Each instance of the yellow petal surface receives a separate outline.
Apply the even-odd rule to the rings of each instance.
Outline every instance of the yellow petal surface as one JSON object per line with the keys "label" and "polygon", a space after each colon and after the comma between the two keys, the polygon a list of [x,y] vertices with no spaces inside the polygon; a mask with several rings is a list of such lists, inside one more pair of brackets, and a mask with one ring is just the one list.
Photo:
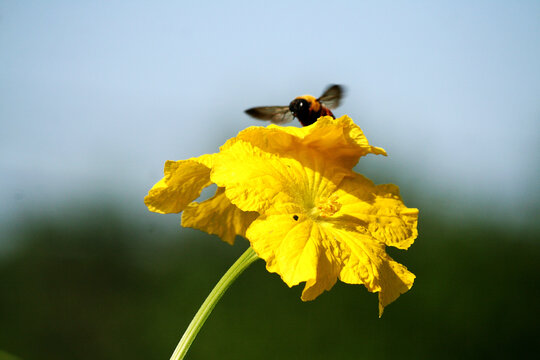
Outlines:
{"label": "yellow petal surface", "polygon": [[317,198],[325,198],[332,192],[344,176],[351,175],[351,171],[337,166],[333,163],[322,161],[318,153],[304,153],[303,162],[265,152],[249,143],[244,141],[237,141],[225,150],[216,158],[211,174],[211,180],[221,187],[226,187],[226,195],[232,202],[244,211],[256,211],[260,213],[269,213],[269,208],[274,213],[292,213],[315,207]]}
{"label": "yellow petal surface", "polygon": [[357,163],[359,158],[370,153],[386,155],[385,149],[371,146],[361,129],[346,115],[336,119],[328,116],[319,118],[314,124],[302,128],[271,125],[264,127],[251,127],[239,133],[236,139],[226,144],[222,150],[239,139],[250,143],[266,152],[277,154],[283,157],[292,157],[297,159],[305,151],[311,152],[315,151],[336,165],[351,169]]}
{"label": "yellow petal surface", "polygon": [[307,279],[301,297],[302,301],[309,301],[314,299],[319,296],[322,292],[330,290],[337,281],[343,262],[347,260],[343,258],[344,251],[342,250],[343,244],[339,243],[332,232],[326,230],[326,224],[318,222],[314,223],[319,233],[319,237],[321,242],[319,246],[319,252],[317,262],[317,277],[312,279]]}
{"label": "yellow petal surface", "polygon": [[354,123],[350,117],[346,115],[336,119],[328,116],[319,118],[312,128],[314,129],[303,138],[303,143],[309,147],[317,149],[333,162],[338,162],[345,167],[351,168],[358,162],[359,158],[370,153],[375,154],[386,155],[385,149],[377,147],[371,146],[360,128]]}
{"label": "yellow petal surface", "polygon": [[326,290],[330,290],[338,279],[351,284],[363,284],[370,292],[379,292],[379,309],[381,315],[384,307],[412,287],[415,276],[404,267],[391,259],[385,252],[384,244],[379,243],[369,236],[358,232],[335,227],[334,224],[315,222],[307,216],[292,214],[277,215],[263,216],[252,223],[246,234],[258,256],[266,261],[268,271],[278,273],[288,286],[293,286],[305,281],[305,285],[302,295],[302,300],[307,301],[312,300]]}
{"label": "yellow petal surface", "polygon": [[244,211],[256,211],[260,213],[271,207],[278,207],[277,212],[290,207],[290,211],[298,211],[297,208],[302,205],[308,195],[303,190],[306,181],[310,181],[309,175],[312,181],[316,181],[317,173],[305,174],[304,170],[295,160],[279,158],[278,156],[264,152],[248,143],[243,141],[238,141],[226,150],[221,152],[214,165],[211,175],[212,181],[221,186],[226,188],[226,195],[232,202]]}
{"label": "yellow petal surface", "polygon": [[257,254],[266,261],[268,271],[278,273],[286,284],[291,287],[305,281],[309,282],[308,291],[304,291],[308,301],[314,298],[326,289],[330,289],[337,279],[336,272],[332,270],[331,264],[325,257],[325,251],[321,232],[317,224],[304,215],[299,214],[266,215],[254,221],[247,231],[246,236]]}
{"label": "yellow petal surface", "polygon": [[209,166],[212,160],[212,155],[203,155],[203,156],[186,160],[174,161],[166,161],[164,169],[164,177],[151,188],[144,201],[149,210],[155,212],[164,214],[169,213],[180,213],[192,201],[199,197],[203,188],[211,184],[210,179],[210,170]]}
{"label": "yellow petal surface", "polygon": [[371,236],[382,243],[402,249],[407,249],[414,241],[418,234],[417,229],[418,209],[406,207],[399,194],[399,188],[393,184],[374,185],[373,182],[359,174],[355,174],[355,176],[344,179],[336,193],[342,206],[339,214],[355,217],[359,226],[366,228]]}
{"label": "yellow petal surface", "polygon": [[236,205],[244,211],[254,211],[261,212],[268,208],[271,202],[278,202],[282,204],[292,203],[290,192],[285,188],[295,186],[291,181],[292,177],[285,164],[272,156],[259,150],[244,142],[235,142],[228,150],[222,150],[212,169],[211,178],[218,186],[226,188],[226,196]]}
{"label": "yellow petal surface", "polygon": [[373,240],[368,236],[353,232],[341,229],[336,229],[332,232],[340,242],[347,245],[348,249],[344,251],[343,258],[348,259],[343,263],[343,267],[339,276],[341,281],[352,284],[364,284],[369,291],[374,292],[379,292],[379,315],[382,315],[384,307],[394,301],[401,294],[409,290],[413,284],[415,276],[402,265],[395,262],[386,254],[384,245]]}
{"label": "yellow petal surface", "polygon": [[233,245],[236,235],[245,236],[246,230],[259,214],[255,212],[244,212],[230,202],[224,192],[224,188],[218,188],[215,195],[211,198],[200,203],[194,202],[190,203],[185,209],[182,215],[182,226],[199,229],[208,233],[217,235],[224,241]]}

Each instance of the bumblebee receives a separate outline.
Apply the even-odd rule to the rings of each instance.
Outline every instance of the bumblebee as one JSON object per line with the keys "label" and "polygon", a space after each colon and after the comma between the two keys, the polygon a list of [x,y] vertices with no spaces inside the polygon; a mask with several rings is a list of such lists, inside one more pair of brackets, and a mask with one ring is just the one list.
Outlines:
{"label": "bumblebee", "polygon": [[287,106],[270,106],[256,107],[245,110],[246,113],[252,117],[261,120],[267,120],[278,125],[292,121],[296,117],[303,126],[312,125],[320,116],[334,116],[331,110],[339,106],[340,102],[343,97],[344,93],[343,87],[339,85],[330,85],[318,99],[310,95],[305,95],[297,97]]}

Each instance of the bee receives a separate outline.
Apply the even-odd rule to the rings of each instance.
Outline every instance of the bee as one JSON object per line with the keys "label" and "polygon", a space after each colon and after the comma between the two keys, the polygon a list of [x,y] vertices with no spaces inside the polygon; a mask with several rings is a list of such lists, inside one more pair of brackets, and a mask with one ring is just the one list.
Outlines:
{"label": "bee", "polygon": [[246,113],[252,117],[261,120],[267,120],[278,125],[292,121],[296,117],[303,126],[312,125],[320,116],[331,116],[335,118],[331,110],[339,106],[340,102],[343,97],[344,93],[343,87],[339,85],[330,85],[318,99],[310,95],[305,95],[297,97],[287,106],[270,106],[256,107],[245,110]]}

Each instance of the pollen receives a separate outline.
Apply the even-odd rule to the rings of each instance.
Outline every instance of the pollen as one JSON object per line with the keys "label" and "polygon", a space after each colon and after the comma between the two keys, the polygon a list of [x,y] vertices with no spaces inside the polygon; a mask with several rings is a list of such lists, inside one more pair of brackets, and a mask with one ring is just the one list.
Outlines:
{"label": "pollen", "polygon": [[318,204],[315,209],[314,209],[319,218],[327,218],[332,216],[341,209],[342,204],[338,200],[338,196],[334,194],[320,202]]}

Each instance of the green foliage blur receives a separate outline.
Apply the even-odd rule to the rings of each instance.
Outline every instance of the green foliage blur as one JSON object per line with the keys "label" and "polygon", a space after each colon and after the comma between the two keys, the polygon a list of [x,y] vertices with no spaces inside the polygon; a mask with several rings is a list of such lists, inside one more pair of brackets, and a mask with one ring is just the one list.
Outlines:
{"label": "green foliage blur", "polygon": [[[448,224],[421,212],[419,238],[409,251],[391,251],[391,255],[417,275],[414,287],[386,309],[382,319],[378,318],[377,295],[367,292],[364,287],[339,283],[314,301],[305,303],[300,300],[301,286],[290,289],[276,275],[266,272],[263,261],[258,261],[244,273],[223,297],[190,349],[187,359],[438,359],[527,358],[537,353],[540,288],[538,261],[540,253],[535,231],[525,229],[519,234],[504,230],[504,226]],[[1,254],[0,262],[0,349],[6,353],[4,358],[39,359],[168,359],[193,315],[217,281],[249,245],[240,237],[232,248],[213,236],[189,229],[168,232],[125,219],[113,210],[79,210],[59,221],[36,217],[15,226],[12,242],[17,245]],[[179,222],[179,217],[170,216],[169,221]]]}

